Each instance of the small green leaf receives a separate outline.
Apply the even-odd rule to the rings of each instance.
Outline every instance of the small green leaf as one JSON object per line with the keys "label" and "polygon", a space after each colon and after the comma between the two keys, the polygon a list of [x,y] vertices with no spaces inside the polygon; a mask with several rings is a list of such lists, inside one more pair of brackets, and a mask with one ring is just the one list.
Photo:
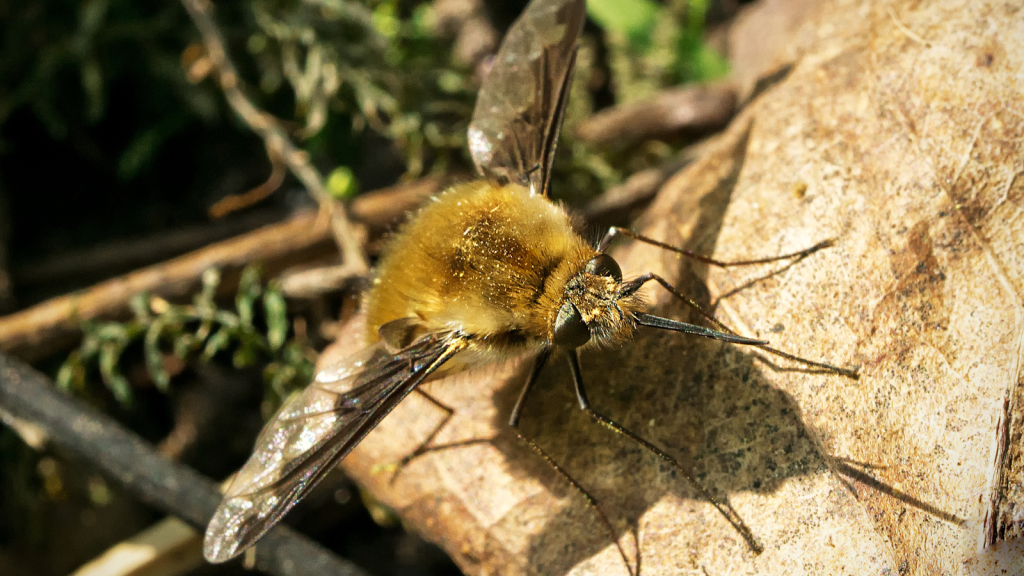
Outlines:
{"label": "small green leaf", "polygon": [[236,306],[238,313],[241,326],[248,328],[252,327],[255,300],[260,296],[261,290],[259,283],[259,268],[255,266],[248,266],[243,270],[240,282],[238,292],[236,296]]}
{"label": "small green leaf", "polygon": [[123,405],[131,404],[132,398],[132,392],[129,384],[120,371],[118,365],[123,348],[115,344],[107,344],[102,347],[99,356],[99,366],[101,375],[108,388],[113,394],[116,400]]}
{"label": "small green leaf", "polygon": [[162,146],[185,127],[188,121],[186,116],[181,113],[171,113],[158,123],[137,133],[119,157],[117,168],[117,175],[121,180],[129,181],[135,178],[145,170],[159,154]]}
{"label": "small green leaf", "polygon": [[86,326],[83,326],[84,337],[82,343],[79,348],[80,355],[83,360],[90,359],[96,355],[99,351],[101,341],[95,334],[94,330]]}
{"label": "small green leaf", "polygon": [[210,309],[214,308],[214,299],[216,295],[216,291],[221,281],[221,275],[219,269],[215,268],[209,268],[203,272],[202,279],[202,288],[200,293],[195,300],[197,306],[206,309]]}
{"label": "small green leaf", "polygon": [[166,137],[156,128],[151,128],[136,135],[119,157],[116,171],[117,177],[123,181],[130,181],[134,179],[148,167],[157,154]]}
{"label": "small green leaf", "polygon": [[94,124],[102,120],[104,109],[104,85],[102,72],[99,59],[91,54],[80,61],[80,76],[83,92],[86,97],[86,117],[89,123]]}
{"label": "small green leaf", "polygon": [[123,343],[128,340],[128,330],[126,325],[111,322],[101,325],[95,332],[97,338],[107,342],[114,342]]}
{"label": "small green leaf", "polygon": [[147,369],[157,388],[165,392],[168,390],[170,379],[164,367],[163,354],[159,346],[159,340],[163,325],[159,320],[150,325],[144,340],[144,352]]}
{"label": "small green leaf", "polygon": [[174,354],[179,358],[183,360],[194,350],[198,348],[202,341],[194,334],[185,333],[182,334],[174,340]]}
{"label": "small green leaf", "polygon": [[372,19],[374,27],[381,35],[390,39],[397,36],[401,23],[398,17],[397,11],[397,7],[394,1],[385,1],[374,9]]}
{"label": "small green leaf", "polygon": [[278,398],[282,399],[288,396],[291,391],[290,386],[297,376],[297,371],[295,367],[286,364],[276,363],[271,363],[263,374],[266,382],[269,387]]}
{"label": "small green leaf", "polygon": [[56,383],[61,390],[70,391],[77,387],[78,380],[77,376],[83,372],[81,356],[77,351],[72,352],[61,366],[56,377]]}
{"label": "small green leaf", "polygon": [[110,7],[111,2],[108,0],[93,0],[80,3],[79,22],[79,27],[78,34],[83,41],[94,37],[103,25]]}
{"label": "small green leaf", "polygon": [[248,39],[246,45],[247,50],[250,54],[257,55],[262,54],[267,49],[269,42],[267,36],[259,33],[254,33]]}
{"label": "small green leaf", "polygon": [[231,337],[231,331],[225,328],[221,328],[208,339],[202,355],[204,361],[208,361],[214,357],[218,352],[226,347],[230,343]]}
{"label": "small green leaf", "polygon": [[710,47],[705,40],[705,31],[706,13],[708,9],[708,0],[688,0],[685,23],[679,34],[676,50],[675,75],[678,82],[704,82],[714,80],[725,76],[729,69],[727,59]]}
{"label": "small green leaf", "polygon": [[346,166],[337,166],[330,174],[327,179],[326,186],[329,193],[334,197],[342,200],[351,198],[357,195],[360,189],[358,181],[350,168]]}
{"label": "small green leaf", "polygon": [[269,287],[264,296],[264,305],[268,330],[267,337],[268,343],[272,351],[276,351],[282,347],[286,340],[289,328],[287,314],[287,306],[284,298],[280,290],[275,287]]}
{"label": "small green leaf", "polygon": [[433,38],[436,33],[437,20],[435,8],[429,3],[421,3],[413,9],[411,18],[409,19],[410,31],[411,36],[419,38]]}

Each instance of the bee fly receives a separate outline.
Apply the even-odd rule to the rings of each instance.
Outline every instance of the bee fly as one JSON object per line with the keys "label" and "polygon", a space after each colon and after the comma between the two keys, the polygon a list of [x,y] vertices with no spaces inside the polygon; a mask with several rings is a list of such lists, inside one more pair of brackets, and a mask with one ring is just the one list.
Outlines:
{"label": "bee fly", "polygon": [[[398,404],[429,376],[514,356],[535,354],[535,364],[509,418],[516,432],[527,396],[551,354],[565,355],[571,367],[579,407],[597,421],[630,438],[673,466],[737,528],[755,552],[761,550],[751,531],[734,512],[715,499],[672,456],[589,407],[576,350],[625,342],[638,327],[653,327],[757,347],[798,362],[855,377],[852,371],[802,359],[768,347],[767,342],[738,336],[678,292],[669,282],[651,272],[626,281],[617,262],[604,251],[618,233],[718,266],[750,264],[802,257],[826,246],[827,242],[797,253],[746,262],[723,263],[614,227],[595,248],[575,231],[569,214],[547,198],[553,157],[573,77],[578,39],[585,19],[585,0],[533,0],[509,31],[482,86],[468,133],[471,156],[484,179],[455,186],[437,196],[404,227],[386,249],[366,301],[368,346],[362,352],[320,372],[304,393],[281,409],[263,431],[249,460],[235,477],[207,529],[203,552],[210,562],[226,562],[254,544]],[[637,291],[652,280],[703,314],[718,330],[651,315]],[[587,499],[618,546],[611,523],[585,489],[530,439],[519,436]]]}

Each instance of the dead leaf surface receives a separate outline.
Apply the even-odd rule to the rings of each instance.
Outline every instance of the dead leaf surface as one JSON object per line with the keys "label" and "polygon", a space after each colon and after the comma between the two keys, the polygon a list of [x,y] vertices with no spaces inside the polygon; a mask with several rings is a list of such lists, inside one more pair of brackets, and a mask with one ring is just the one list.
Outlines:
{"label": "dead leaf surface", "polygon": [[[1021,1],[948,0],[940,2],[835,2],[799,32],[791,53],[792,73],[745,109],[706,157],[670,180],[638,228],[650,235],[728,260],[786,253],[835,237],[837,245],[794,265],[721,270],[692,265],[650,247],[622,245],[614,253],[628,276],[656,270],[698,300],[717,303],[716,316],[743,334],[770,339],[777,348],[839,364],[861,366],[861,380],[772,369],[779,362],[757,351],[681,335],[646,332],[622,349],[584,353],[582,360],[592,406],[668,450],[744,518],[766,550],[756,556],[722,517],[670,468],[577,410],[567,367],[556,361],[544,373],[526,409],[522,428],[598,498],[631,556],[637,535],[642,574],[1024,574],[1024,542],[1010,537],[986,549],[983,521],[996,502],[1012,503],[1022,493],[998,448],[1008,411],[1021,410],[1024,369],[1024,13]],[[442,545],[469,574],[627,574],[600,521],[577,493],[516,439],[505,423],[530,363],[494,367],[424,384],[425,389],[457,411],[436,441],[446,443],[493,439],[429,453],[415,460],[393,482],[378,466],[398,461],[428,435],[444,415],[420,396],[412,395],[343,462],[347,471],[416,530]],[[686,319],[687,311],[654,289],[648,293],[659,314]],[[360,330],[354,326],[323,360],[353,352]]]}

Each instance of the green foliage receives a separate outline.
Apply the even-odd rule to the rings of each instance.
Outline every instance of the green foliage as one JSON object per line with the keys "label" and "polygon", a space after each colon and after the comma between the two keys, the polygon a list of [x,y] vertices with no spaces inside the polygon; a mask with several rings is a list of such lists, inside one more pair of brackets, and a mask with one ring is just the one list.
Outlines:
{"label": "green foliage", "polygon": [[308,383],[312,377],[314,354],[301,340],[288,339],[289,325],[285,300],[275,283],[261,286],[258,267],[251,266],[243,270],[233,309],[219,308],[215,298],[221,279],[218,270],[208,269],[202,278],[203,286],[190,305],[174,305],[160,298],[141,294],[131,300],[134,319],[126,322],[86,323],[83,328],[85,334],[79,349],[71,353],[58,372],[57,383],[63,390],[84,391],[92,366],[96,367],[103,382],[120,403],[131,403],[132,389],[121,369],[121,357],[132,344],[141,343],[149,376],[159,389],[167,392],[171,378],[166,368],[167,355],[171,354],[183,361],[198,360],[208,362],[216,356],[230,354],[233,365],[239,368],[265,362],[264,377],[269,395],[268,403],[277,405],[290,393]]}
{"label": "green foliage", "polygon": [[[284,92],[311,153],[333,153],[337,169],[328,176],[329,189],[341,196],[353,195],[359,187],[343,156],[354,156],[359,133],[369,127],[391,139],[405,154],[408,174],[420,174],[429,164],[440,171],[452,155],[464,155],[465,128],[472,112],[475,87],[467,72],[451,62],[449,42],[435,36],[433,7],[425,0],[253,0],[239,5],[219,4],[216,16],[227,38],[242,40],[229,47],[241,70],[257,76],[259,89],[248,94],[272,111]],[[48,0],[10,8],[0,49],[0,126],[18,109],[29,107],[56,140],[67,136],[70,125],[98,123],[108,112],[109,85],[125,76],[141,74],[149,91],[138,96],[163,112],[147,126],[138,127],[116,163],[116,174],[125,181],[137,177],[159,156],[161,145],[195,118],[209,120],[220,116],[220,97],[212,83],[190,84],[182,69],[180,54],[198,35],[178,4],[150,6],[122,0],[91,0],[75,5]],[[192,306],[174,306],[141,296],[134,302],[135,320],[125,323],[90,323],[85,326],[86,338],[60,371],[62,386],[83,387],[88,366],[95,366],[109,390],[121,401],[129,401],[132,389],[119,367],[122,355],[132,343],[142,342],[148,369],[156,385],[166,389],[169,379],[164,366],[164,348],[183,359],[197,354],[206,360],[229,348],[237,366],[270,359],[267,375],[275,390],[309,371],[295,363],[305,355],[295,342],[288,342],[284,301],[274,287],[261,288],[250,271],[238,292],[235,311],[218,310],[212,297],[218,280],[211,272]],[[708,80],[726,72],[726,63],[703,42],[707,0],[590,0],[587,11],[605,29],[619,102],[633,100],[663,86],[690,80]],[[556,176],[570,190],[596,191],[618,183],[636,164],[636,158],[608,157],[574,141],[566,129]],[[584,91],[575,90],[569,116],[585,117],[592,108]],[[587,45],[581,54],[576,86],[588,85]],[[69,74],[76,78],[74,93],[64,94]],[[256,316],[263,317],[266,327],[256,327]],[[79,102],[78,114],[67,102]]]}
{"label": "green foliage", "polygon": [[675,74],[682,81],[703,81],[712,80],[725,76],[728,72],[728,62],[720,55],[708,46],[704,39],[705,21],[709,0],[687,0],[686,24],[680,31],[678,38],[677,52],[678,56],[675,67]]}
{"label": "green foliage", "polygon": [[[191,33],[191,24],[177,3],[146,4],[120,0],[90,0],[78,3],[42,0],[36,2],[6,3],[0,21],[0,128],[17,111],[27,109],[39,120],[53,140],[75,138],[76,132],[98,125],[109,113],[111,85],[117,82],[129,82],[138,89],[136,107],[140,115],[153,122],[152,126],[132,127],[140,131],[125,150],[117,168],[118,176],[129,180],[157,156],[161,144],[187,124],[186,119],[210,121],[218,117],[220,97],[215,87],[193,85],[186,80],[178,60],[185,34]],[[8,148],[12,143],[2,142],[1,148]]]}
{"label": "green foliage", "polygon": [[401,11],[410,3],[393,0],[369,0],[362,2],[339,0],[253,0],[252,7],[255,28],[247,43],[251,55],[259,63],[262,90],[274,93],[287,81],[294,93],[297,117],[304,123],[303,135],[314,136],[326,126],[331,112],[348,114],[356,133],[368,127],[388,137],[405,155],[408,175],[420,175],[431,160],[435,169],[443,169],[453,154],[461,155],[476,89],[464,71],[450,63],[450,46],[432,32],[433,9],[427,2],[417,2],[403,15]]}
{"label": "green foliage", "polygon": [[[429,165],[441,171],[464,147],[464,135],[475,96],[475,87],[464,71],[450,62],[450,44],[434,35],[431,3],[390,0],[252,0],[246,3],[218,5],[214,16],[228,41],[230,56],[259,89],[246,92],[257,104],[283,119],[300,123],[299,137],[308,141],[308,149],[327,163],[346,164],[354,160],[360,132],[370,128],[390,139],[405,156],[409,175],[419,175]],[[8,6],[0,26],[0,128],[17,110],[30,109],[55,141],[75,137],[75,132],[98,125],[109,113],[111,85],[127,82],[138,87],[134,103],[150,124],[135,126],[116,162],[116,175],[123,180],[132,180],[159,157],[162,145],[197,119],[207,123],[221,119],[224,109],[218,87],[213,82],[190,83],[183,69],[182,56],[199,37],[179,2],[143,5],[129,0],[91,0],[77,4],[45,0]],[[331,143],[314,139],[334,118],[341,117],[348,133],[330,133]]]}
{"label": "green foliage", "polygon": [[648,49],[652,41],[651,33],[662,10],[661,6],[653,0],[587,0],[587,11],[590,17],[607,32],[624,35],[629,41],[632,47],[641,51]]}
{"label": "green foliage", "polygon": [[670,0],[663,5],[649,0],[588,0],[588,14],[604,28],[617,97],[621,103],[641,99],[657,89],[681,83],[713,80],[724,76],[728,71],[727,61],[705,43],[705,19],[709,0]]}
{"label": "green foliage", "polygon": [[[468,71],[452,62],[449,40],[437,37],[432,3],[427,0],[253,0],[243,3],[218,3],[215,16],[228,42],[229,53],[250,85],[246,94],[271,113],[302,126],[296,133],[319,165],[352,166],[359,158],[363,132],[369,128],[389,139],[404,156],[407,176],[445,170],[453,160],[465,158],[465,130],[472,112],[476,86]],[[121,139],[122,152],[112,165],[119,180],[133,181],[159,159],[163,145],[197,121],[212,122],[224,116],[223,98],[214,82],[190,83],[182,67],[183,55],[196,46],[198,35],[179,3],[143,5],[129,0],[91,0],[74,5],[54,0],[12,5],[0,33],[0,127],[18,109],[30,109],[54,139],[77,138],[72,131],[100,123],[110,112],[112,85],[132,81],[144,121]],[[633,101],[665,86],[720,77],[728,66],[703,40],[708,0],[588,0],[588,13],[605,31],[617,100]],[[630,171],[629,163],[582,157],[593,154],[567,144],[580,158],[573,165],[609,164],[588,180],[590,187],[620,181],[608,176]],[[352,194],[355,189],[336,179],[338,194]]]}
{"label": "green foliage", "polygon": [[[603,28],[613,88],[618,102],[629,102],[641,99],[660,89],[685,82],[714,80],[728,72],[727,62],[704,42],[707,0],[673,0],[663,4],[650,0],[587,0],[588,15]],[[594,112],[588,93],[577,87],[589,86],[594,78],[593,62],[595,50],[590,38],[583,36],[577,60],[576,76],[566,116],[566,123],[555,159],[552,188],[556,196],[571,203],[581,203],[599,193],[619,184],[631,173],[660,164],[678,151],[663,142],[647,142],[627,150],[602,150],[572,138],[574,124],[587,118]]]}

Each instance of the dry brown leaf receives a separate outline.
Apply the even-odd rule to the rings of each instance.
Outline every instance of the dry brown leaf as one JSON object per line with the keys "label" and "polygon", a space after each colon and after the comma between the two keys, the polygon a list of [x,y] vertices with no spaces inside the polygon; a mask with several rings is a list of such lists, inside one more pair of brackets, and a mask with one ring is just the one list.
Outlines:
{"label": "dry brown leaf", "polygon": [[[785,269],[722,300],[716,315],[744,335],[769,338],[775,346],[803,355],[861,367],[861,380],[773,370],[758,351],[680,335],[644,332],[637,341],[618,350],[583,353],[584,375],[593,406],[675,454],[715,493],[735,507],[766,549],[757,557],[723,518],[668,466],[584,416],[575,405],[569,372],[559,361],[547,369],[527,407],[523,427],[601,501],[631,555],[636,532],[644,574],[1024,574],[1024,543],[1005,522],[1020,517],[1021,416],[1024,408],[1024,13],[1021,1],[836,2],[801,29],[792,51],[793,73],[746,109],[707,156],[668,182],[639,228],[653,236],[729,259],[779,254],[835,237],[838,244],[790,267],[708,270],[646,246],[625,246],[615,252],[627,275],[661,271],[699,299],[725,294],[774,270]],[[430,433],[443,414],[413,394],[344,461],[346,470],[424,536],[441,544],[469,574],[626,574],[626,569],[597,518],[581,497],[517,440],[505,422],[529,366],[521,362],[427,383],[424,388],[457,411],[437,441],[495,440],[430,453],[413,461],[393,483],[379,465],[398,461]],[[985,549],[984,520],[998,507],[1008,539]],[[686,310],[652,290],[658,312],[683,318]],[[354,350],[357,328],[324,357],[325,362]]]}
{"label": "dry brown leaf", "polygon": [[743,7],[729,23],[724,45],[730,64],[730,78],[736,85],[741,102],[747,100],[759,79],[779,66],[785,59],[780,60],[780,55],[792,46],[792,36],[816,11],[823,2],[819,0],[759,0]]}

